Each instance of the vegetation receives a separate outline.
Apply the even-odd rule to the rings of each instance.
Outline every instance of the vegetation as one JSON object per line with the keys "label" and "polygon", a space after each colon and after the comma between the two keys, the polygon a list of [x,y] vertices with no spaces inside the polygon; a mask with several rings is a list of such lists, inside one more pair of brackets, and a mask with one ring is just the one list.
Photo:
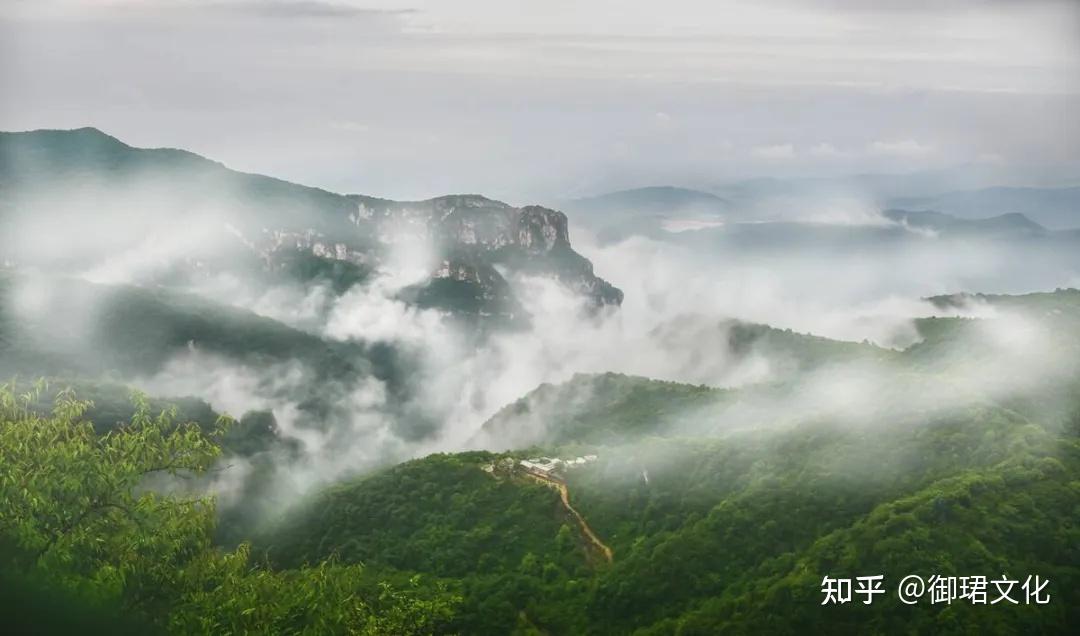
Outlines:
{"label": "vegetation", "polygon": [[796,333],[789,329],[783,330],[764,325],[737,321],[728,321],[728,344],[730,351],[737,356],[753,352],[766,356],[776,365],[778,361],[786,362],[797,371],[804,371],[819,366],[864,361],[888,362],[897,359],[897,352],[865,342],[861,343],[841,341],[808,334]]}
{"label": "vegetation", "polygon": [[18,394],[9,385],[0,390],[0,535],[6,584],[18,587],[28,580],[39,590],[57,590],[60,604],[106,623],[121,610],[159,631],[182,633],[326,633],[401,634],[441,632],[459,600],[436,585],[422,589],[420,578],[402,589],[372,580],[362,567],[327,560],[290,570],[272,570],[253,562],[246,544],[230,553],[214,547],[211,540],[215,519],[212,499],[164,492],[148,487],[148,478],[179,480],[211,470],[221,450],[197,425],[175,423],[175,410],[152,414],[146,401],[139,397],[130,423],[99,436],[83,417],[89,405],[63,392],[50,416],[37,415],[32,407],[37,397],[34,391]]}
{"label": "vegetation", "polygon": [[[479,467],[499,459],[487,454],[436,455],[330,490],[258,543],[283,558],[282,565],[332,554],[376,568],[438,575],[466,596],[454,625],[469,633],[656,633],[660,634],[801,633],[810,626],[817,631],[929,631],[955,633],[1067,632],[1077,618],[1080,529],[1076,526],[1080,448],[1075,429],[1040,425],[1011,410],[987,405],[944,413],[925,422],[900,420],[856,428],[819,422],[781,430],[745,432],[718,439],[644,438],[630,444],[590,446],[601,460],[566,472],[573,504],[615,553],[611,567],[589,558],[576,525],[552,519],[551,496],[527,481],[487,476]],[[895,587],[906,574],[1041,576],[1050,580],[1051,606],[970,607],[967,603],[902,605],[895,599]],[[821,580],[825,575],[847,577],[885,573],[890,596],[869,607],[821,607]]]}
{"label": "vegetation", "polygon": [[[329,285],[335,294],[343,294],[353,286],[368,281],[374,273],[372,269],[349,261],[321,256],[302,250],[287,250],[276,254],[273,263],[274,273],[302,284],[309,284],[313,283]],[[272,277],[268,276],[269,282],[273,283]]]}
{"label": "vegetation", "polygon": [[[114,372],[128,378],[131,374],[153,374],[178,353],[195,348],[205,353],[255,364],[297,362],[307,365],[326,378],[345,378],[357,372],[354,360],[364,358],[366,352],[360,346],[331,343],[268,318],[192,295],[159,288],[96,285],[73,279],[43,279],[0,273],[0,354],[4,354],[1,370],[7,373],[28,369],[53,375],[98,376]],[[16,310],[15,295],[40,290],[40,297],[32,310]]]}
{"label": "vegetation", "polygon": [[408,462],[348,485],[332,488],[292,514],[292,524],[276,531],[270,555],[277,564],[296,565],[320,556],[320,552],[331,551],[344,560],[356,562],[376,562],[396,568],[429,572],[441,576],[461,576],[515,568],[529,552],[545,557],[554,554],[556,537],[562,524],[555,491],[539,484],[494,479],[478,467],[494,457],[480,452],[457,455],[433,455],[421,460]]}
{"label": "vegetation", "polygon": [[560,385],[545,384],[495,414],[483,427],[483,434],[493,439],[518,441],[518,447],[538,444],[546,446],[571,443],[614,443],[641,435],[661,434],[675,418],[685,421],[709,407],[714,407],[731,396],[731,392],[704,386],[694,386],[611,373],[596,375],[577,375],[568,382]]}
{"label": "vegetation", "polygon": [[[272,412],[256,411],[227,422],[200,400],[126,399],[122,384],[69,377],[21,394],[9,386],[0,391],[0,582],[39,631],[71,632],[74,625],[116,633],[623,634],[803,633],[810,632],[1067,633],[1080,621],[1080,327],[1076,294],[933,299],[948,315],[958,304],[976,302],[1024,316],[1052,341],[1056,375],[1020,393],[960,381],[954,374],[958,364],[1011,373],[1009,352],[996,347],[984,321],[946,315],[917,322],[923,341],[902,352],[739,323],[726,324],[725,344],[735,356],[761,352],[793,362],[794,376],[770,385],[728,390],[612,374],[580,375],[561,385],[544,385],[501,411],[483,428],[490,439],[511,440],[513,451],[430,455],[332,486],[254,529],[249,516],[267,514],[277,462],[298,450],[281,440]],[[188,335],[247,361],[273,359],[352,360],[333,345],[281,325],[207,304],[202,314],[171,293],[122,289],[121,318],[146,312],[154,329]],[[900,604],[895,588],[906,574],[1049,579],[1049,605]],[[865,408],[843,417],[803,399],[803,379],[830,372],[835,365],[881,376]],[[614,554],[610,563],[596,555],[555,490],[513,468],[522,457],[598,454],[599,459],[563,473],[573,506]],[[884,574],[886,593],[871,605],[822,606],[822,578]],[[204,491],[227,455],[244,455],[253,470],[239,505],[220,511]],[[136,356],[157,356],[138,330],[115,334],[119,350],[134,346]],[[0,346],[23,347],[28,340],[2,326]]]}

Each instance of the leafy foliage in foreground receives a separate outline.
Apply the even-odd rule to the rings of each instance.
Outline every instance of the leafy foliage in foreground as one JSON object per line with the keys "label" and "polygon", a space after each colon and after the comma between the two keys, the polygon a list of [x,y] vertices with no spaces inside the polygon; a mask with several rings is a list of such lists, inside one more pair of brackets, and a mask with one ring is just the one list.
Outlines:
{"label": "leafy foliage in foreground", "polygon": [[395,589],[372,579],[361,566],[324,561],[292,570],[274,571],[252,563],[246,544],[232,552],[222,552],[210,543],[215,520],[213,501],[204,497],[164,494],[148,487],[148,478],[180,480],[210,471],[221,450],[195,424],[175,424],[172,411],[153,415],[140,397],[131,423],[100,436],[82,417],[89,406],[68,393],[61,394],[51,415],[43,418],[31,408],[37,397],[33,391],[19,395],[7,385],[0,390],[0,539],[5,571],[53,587],[92,606],[118,607],[151,623],[158,629],[178,633],[305,633],[406,634],[433,633],[451,617],[457,599],[436,586],[425,586],[415,578],[409,588]]}

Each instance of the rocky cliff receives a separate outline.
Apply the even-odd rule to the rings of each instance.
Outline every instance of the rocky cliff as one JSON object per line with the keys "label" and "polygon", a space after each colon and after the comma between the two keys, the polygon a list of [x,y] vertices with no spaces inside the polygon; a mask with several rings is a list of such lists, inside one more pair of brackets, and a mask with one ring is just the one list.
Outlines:
{"label": "rocky cliff", "polygon": [[[145,246],[149,235],[166,245],[184,238],[183,246],[151,251],[152,269],[172,276],[259,269],[265,274],[303,280],[328,277],[339,292],[392,265],[387,257],[400,240],[422,238],[434,251],[430,279],[402,296],[419,304],[456,313],[521,318],[521,304],[514,291],[513,278],[526,275],[552,277],[596,307],[621,304],[622,292],[594,274],[591,262],[571,248],[565,214],[538,206],[516,207],[478,195],[452,195],[421,201],[402,202],[359,195],[342,195],[262,176],[232,171],[220,164],[178,149],[136,149],[96,129],[0,133],[0,238],[0,261],[55,266],[57,255],[26,247],[51,242],[71,269],[83,268]],[[94,227],[125,228],[104,237]]]}
{"label": "rocky cliff", "polygon": [[[451,195],[418,202],[399,202],[354,195],[359,213],[353,218],[359,225],[370,224],[382,244],[392,244],[405,236],[427,238],[438,252],[439,263],[433,272],[429,286],[432,292],[421,296],[431,306],[470,307],[477,312],[498,315],[521,310],[499,268],[511,275],[551,276],[573,291],[584,296],[593,307],[621,304],[622,292],[594,274],[591,262],[573,250],[569,238],[567,216],[561,212],[538,206],[516,207],[478,195]],[[473,299],[465,304],[460,297],[448,297],[443,292],[451,291]],[[454,286],[440,281],[455,281]]]}

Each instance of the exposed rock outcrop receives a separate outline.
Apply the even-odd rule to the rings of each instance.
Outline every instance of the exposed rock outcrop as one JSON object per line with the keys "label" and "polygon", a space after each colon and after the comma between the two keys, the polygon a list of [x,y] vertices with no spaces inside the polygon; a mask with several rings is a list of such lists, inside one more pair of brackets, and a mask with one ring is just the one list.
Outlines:
{"label": "exposed rock outcrop", "polygon": [[428,238],[439,252],[440,264],[432,274],[431,281],[450,280],[458,284],[433,286],[452,296],[443,298],[439,292],[422,295],[430,306],[443,306],[460,310],[469,306],[479,313],[498,315],[521,310],[505,278],[495,267],[501,267],[510,275],[551,276],[573,291],[586,297],[593,307],[622,304],[622,292],[594,274],[591,262],[573,250],[569,238],[567,216],[561,212],[539,206],[516,207],[478,195],[451,195],[418,202],[400,202],[356,196],[358,211],[355,222],[372,224],[381,241],[392,244],[406,236]]}
{"label": "exposed rock outcrop", "polygon": [[[552,277],[596,306],[621,304],[622,292],[594,274],[591,263],[571,247],[565,214],[538,205],[519,208],[478,195],[452,195],[409,203],[358,195],[342,195],[259,175],[238,172],[181,149],[136,149],[97,130],[89,129],[0,134],[0,185],[6,194],[0,201],[0,262],[57,264],[57,256],[33,250],[15,231],[33,227],[48,232],[53,244],[66,246],[61,259],[65,267],[81,272],[125,252],[143,250],[148,236],[169,238],[161,244],[178,243],[171,249],[155,250],[137,273],[148,282],[179,281],[225,270],[246,278],[252,274],[272,285],[283,277],[293,281],[329,281],[339,293],[393,263],[388,257],[399,241],[420,237],[435,250],[431,278],[407,296],[421,304],[467,314],[520,318],[522,304],[512,289],[513,278],[524,275]],[[90,240],[80,228],[89,217],[97,224],[126,230]],[[55,217],[42,222],[42,210]]]}

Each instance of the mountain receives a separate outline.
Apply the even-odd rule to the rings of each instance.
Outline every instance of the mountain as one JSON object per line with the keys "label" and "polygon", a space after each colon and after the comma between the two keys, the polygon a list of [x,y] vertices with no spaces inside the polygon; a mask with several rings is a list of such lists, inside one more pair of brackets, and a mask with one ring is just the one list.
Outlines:
{"label": "mountain", "polygon": [[[685,434],[709,429],[716,420],[709,415],[737,398],[738,392],[713,387],[689,385],[612,373],[596,375],[576,375],[564,384],[543,384],[489,418],[469,445],[478,448],[520,448],[534,445],[551,446],[578,443],[614,443],[629,436]],[[883,368],[900,360],[903,354],[867,343],[846,342],[733,320],[699,322],[689,319],[672,322],[655,335],[675,348],[691,343],[709,358],[725,360],[731,368],[755,359],[769,361],[771,380],[781,388],[788,382],[796,382],[810,372],[831,366],[863,365],[867,368]]]}
{"label": "mountain", "polygon": [[[644,440],[565,453],[552,449],[494,455],[478,453],[430,456],[336,488],[293,512],[256,542],[281,568],[334,554],[378,572],[439,577],[465,598],[454,625],[463,633],[748,633],[799,633],[809,624],[817,631],[853,632],[870,620],[883,632],[911,629],[952,633],[938,625],[961,616],[964,627],[1002,633],[1037,628],[1042,633],[1068,633],[1067,625],[1076,618],[1077,542],[1070,478],[1080,469],[1080,450],[1074,437],[1001,408],[984,407],[898,426],[849,428],[824,422],[775,433],[747,433],[719,439]],[[939,572],[977,572],[1024,581],[1029,571],[1051,581],[1051,604],[1037,612],[1009,606],[978,607],[954,599],[948,612],[928,600],[910,607],[897,601],[895,587],[907,573],[927,577]],[[591,451],[599,460],[565,471],[569,502],[613,554],[611,565],[596,559],[583,528],[547,488],[521,468],[521,459],[543,454],[565,458]],[[883,572],[888,593],[868,609],[858,605],[821,613],[823,576],[852,577]]]}
{"label": "mountain", "polygon": [[959,187],[966,188],[979,187],[1001,181],[1003,177],[994,171],[982,168],[962,167],[954,169],[917,171],[908,173],[866,173],[827,177],[783,178],[767,177],[746,179],[729,183],[720,183],[708,189],[720,195],[742,203],[765,200],[775,197],[797,196],[807,198],[841,195],[855,196],[880,202],[903,196],[929,196]]}
{"label": "mountain", "polygon": [[[170,288],[95,284],[77,279],[23,275],[0,271],[0,377],[47,378],[56,386],[83,387],[80,396],[100,402],[103,394],[111,404],[126,402],[105,386],[131,384],[155,388],[155,377],[168,377],[174,372],[229,379],[231,383],[257,382],[246,390],[297,405],[302,426],[348,437],[349,429],[335,427],[353,415],[348,397],[358,384],[376,380],[387,393],[379,411],[394,421],[393,432],[406,439],[419,439],[439,428],[434,414],[411,410],[410,401],[424,387],[414,373],[416,351],[361,339],[337,340],[307,332],[250,311]],[[113,405],[106,410],[112,413],[122,410]],[[229,413],[238,418],[246,412]]]}
{"label": "mountain", "polygon": [[[908,207],[901,202],[916,199],[932,199],[950,193],[985,192],[1032,189],[1050,191],[1076,185],[1075,166],[1058,169],[1021,165],[995,166],[987,164],[970,164],[947,168],[895,173],[863,173],[821,177],[784,178],[766,177],[710,184],[702,189],[739,203],[764,200],[775,197],[797,196],[811,198],[840,195],[851,196],[888,206]],[[1029,213],[1034,217],[1034,210],[1021,208],[973,210],[971,216],[978,217],[1013,212]],[[1005,186],[1001,184],[1025,182],[1025,187]]]}
{"label": "mountain", "polygon": [[[871,348],[854,352],[831,342],[787,343],[816,361],[798,383],[724,390],[610,374],[576,376],[562,385],[541,387],[488,422],[509,427],[535,416],[552,433],[502,453],[477,452],[428,456],[333,488],[283,516],[255,541],[281,568],[335,554],[387,574],[439,577],[465,598],[454,625],[463,633],[523,633],[666,634],[858,632],[872,624],[877,632],[1067,633],[1077,619],[1080,531],[1075,524],[1076,476],[1080,470],[1080,378],[1077,360],[1080,291],[1063,290],[1023,296],[956,296],[932,299],[947,313],[979,302],[1007,312],[928,336],[923,345],[882,358]],[[1017,352],[1017,361],[1040,361],[1062,384],[1007,391],[978,378],[987,368],[975,357],[974,371],[960,368],[958,353],[995,347],[995,323],[1019,316],[1035,321],[1038,338]],[[900,602],[895,590],[906,575],[1016,579],[1013,604],[976,605],[958,595],[936,604],[927,595],[912,606]],[[850,419],[793,399],[806,383],[809,393],[829,393],[822,381],[838,364],[882,379],[880,386],[863,386],[870,409]],[[869,606],[822,607],[823,577],[852,577],[882,573],[886,592]],[[1048,583],[1049,605],[1027,603],[1021,585],[1035,574]],[[523,462],[545,457],[567,460],[548,479]],[[1044,359],[1037,343],[1042,339],[1065,352],[1060,358]],[[1012,374],[1023,365],[996,358],[989,365]],[[857,400],[855,386],[841,394],[820,396],[827,400]],[[953,400],[925,399],[924,392],[940,392]],[[712,420],[726,426],[694,427],[685,424]],[[610,562],[598,555],[597,541],[611,552]],[[772,338],[778,334],[753,332],[744,338]],[[741,409],[749,401],[772,408]]]}
{"label": "mountain", "polygon": [[[542,552],[555,546],[551,541],[564,521],[557,513],[557,494],[538,483],[517,483],[493,479],[478,468],[498,458],[490,453],[479,452],[452,455],[439,454],[400,464],[337,489],[330,489],[304,504],[307,510],[295,512],[290,518],[298,525],[276,529],[271,558],[281,565],[297,567],[330,545],[338,546],[344,559],[356,561],[376,561],[400,569],[423,570],[443,577],[516,568],[531,546],[539,557],[549,558],[556,555]],[[432,525],[440,525],[450,534],[426,535]],[[441,552],[449,544],[457,544],[463,555]],[[413,484],[434,485],[417,492],[410,492]],[[430,549],[401,549],[406,546],[415,548],[428,543]]]}
{"label": "mountain", "polygon": [[479,287],[487,295],[481,299],[498,303],[512,303],[504,281],[494,266],[504,266],[517,273],[550,276],[598,305],[619,305],[623,299],[621,291],[594,275],[591,263],[571,248],[567,218],[564,213],[539,206],[519,208],[478,195],[454,195],[416,202],[398,202],[354,195],[349,198],[357,202],[359,219],[373,223],[381,240],[390,243],[412,233],[418,233],[432,240],[442,257],[432,278],[418,294],[421,304],[440,306],[443,291],[454,285]]}
{"label": "mountain", "polygon": [[1053,317],[1057,319],[1077,319],[1080,315],[1080,289],[1059,289],[1052,292],[1036,292],[1017,295],[968,293],[934,296],[927,299],[935,306],[943,310],[955,310],[976,305],[984,305],[996,308],[1013,309],[1040,315],[1044,318]]}
{"label": "mountain", "polygon": [[930,196],[914,197],[894,197],[889,201],[890,205],[915,210],[937,210],[964,218],[976,218],[1009,213],[1020,213],[1051,229],[1063,229],[1080,228],[1080,187],[1055,188],[1017,187],[991,187],[972,190],[950,191]]}
{"label": "mountain", "polygon": [[326,279],[338,293],[391,267],[395,253],[411,242],[425,245],[428,276],[405,298],[418,304],[479,317],[490,316],[512,322],[522,318],[519,301],[503,274],[551,276],[596,306],[620,304],[622,292],[594,274],[590,262],[571,248],[566,217],[561,212],[537,206],[517,208],[476,195],[458,195],[413,202],[398,202],[357,195],[342,195],[258,175],[237,172],[182,149],[136,149],[95,129],[85,129],[0,134],[0,231],[0,262],[29,267],[44,265],[76,271],[99,267],[139,280],[176,282],[229,272],[245,278]]}
{"label": "mountain", "polygon": [[673,209],[694,208],[705,210],[719,211],[730,204],[726,200],[708,192],[672,186],[652,186],[612,192],[596,196],[573,199],[575,206],[585,209],[608,210],[622,208],[632,213],[643,214],[664,214]]}
{"label": "mountain", "polygon": [[683,421],[693,419],[732,395],[727,391],[704,386],[695,386],[611,373],[598,375],[575,375],[571,380],[558,385],[544,384],[499,411],[486,421],[470,445],[479,448],[527,448],[533,446],[547,447],[577,443],[613,443],[631,436],[666,434],[671,421],[668,415],[679,414]]}
{"label": "mountain", "polygon": [[1055,247],[1061,242],[1069,242],[1075,237],[1067,232],[1051,232],[1019,214],[978,220],[959,219],[941,213],[888,210],[876,222],[869,220],[865,223],[840,223],[783,221],[727,224],[719,226],[666,234],[658,237],[675,244],[710,249],[721,248],[735,252],[805,250],[810,252],[836,250],[873,250],[882,247],[908,247],[920,245],[939,245],[953,240],[1010,241],[1019,239]]}
{"label": "mountain", "polygon": [[891,209],[881,213],[884,217],[907,228],[930,231],[939,234],[943,233],[952,236],[999,236],[1010,238],[1048,234],[1047,229],[1022,214],[1010,213],[986,218],[966,219],[935,211],[914,211]]}
{"label": "mountain", "polygon": [[575,222],[595,233],[602,241],[611,242],[635,234],[654,236],[667,228],[688,225],[716,223],[727,219],[732,210],[731,203],[725,199],[707,192],[670,186],[654,186],[614,192],[592,197],[573,199],[559,204],[572,214]]}
{"label": "mountain", "polygon": [[717,185],[711,192],[670,186],[647,187],[564,201],[559,205],[571,213],[575,223],[595,234],[601,243],[611,243],[636,235],[666,241],[674,234],[685,234],[689,237],[735,233],[754,243],[758,234],[778,233],[774,243],[783,245],[785,231],[828,240],[833,236],[863,234],[867,240],[883,234],[881,226],[892,222],[912,229],[979,238],[1045,234],[1055,242],[1075,237],[1072,233],[1058,231],[1080,227],[1080,188],[997,187],[963,191],[944,191],[950,184],[983,182],[983,176],[929,172],[906,175],[855,175],[838,178],[781,179],[762,178]]}
{"label": "mountain", "polygon": [[[363,346],[357,343],[333,343],[252,312],[177,291],[125,285],[98,285],[75,279],[24,276],[0,272],[0,343],[4,344],[1,373],[47,373],[51,375],[99,375],[114,372],[126,377],[157,374],[172,357],[185,352],[200,352],[254,365],[299,363],[309,367],[324,380],[370,372],[370,367],[357,368],[355,360],[362,359]],[[35,295],[34,303],[16,302],[28,295]]]}
{"label": "mountain", "polygon": [[[686,368],[768,367],[721,387],[610,373],[565,375],[513,399],[485,422],[466,420],[489,409],[478,364],[518,380],[517,368],[471,352],[477,340],[436,328],[412,338],[380,337],[374,321],[412,328],[417,306],[438,308],[468,323],[518,324],[527,305],[525,277],[543,277],[578,294],[586,308],[616,306],[622,298],[571,245],[566,214],[540,206],[516,207],[471,193],[410,202],[332,193],[238,172],[184,151],[135,149],[93,129],[0,135],[0,376],[48,374],[53,382],[40,394],[0,385],[0,568],[15,586],[38,579],[183,632],[552,634],[1071,633],[1080,621],[1080,290],[1018,295],[956,293],[922,299],[912,345],[894,350],[711,316],[679,314],[641,335],[660,349],[686,353]],[[639,200],[628,224],[666,244],[774,271],[789,257],[811,286],[840,283],[844,265],[876,278],[875,263],[936,277],[939,254],[956,254],[990,277],[999,254],[1006,266],[1029,271],[1037,258],[1066,278],[1076,269],[1080,233],[1052,230],[1019,213],[974,219],[925,210],[895,209],[854,222],[748,221],[723,217],[726,201],[687,191],[652,189],[630,194],[604,214]],[[977,605],[958,595],[906,605],[895,592],[904,576],[1008,578],[1017,601]],[[824,580],[881,574],[886,593],[869,604],[822,605]],[[503,332],[479,351],[559,357],[532,333]],[[341,320],[358,319],[363,328],[338,332],[291,318],[327,295]],[[239,279],[262,300],[271,289],[302,293],[269,297],[279,321],[209,287]],[[685,372],[635,348],[636,328],[617,342],[658,376]],[[347,302],[389,280],[396,284],[383,306]],[[1028,576],[1048,581],[1049,604],[1024,602]],[[238,404],[238,421],[217,431],[218,413]],[[669,232],[671,220],[725,225]],[[125,401],[127,383],[146,387],[152,397]],[[701,216],[663,215],[683,202]],[[167,415],[171,401],[191,427]],[[94,404],[73,401],[68,386]]]}

